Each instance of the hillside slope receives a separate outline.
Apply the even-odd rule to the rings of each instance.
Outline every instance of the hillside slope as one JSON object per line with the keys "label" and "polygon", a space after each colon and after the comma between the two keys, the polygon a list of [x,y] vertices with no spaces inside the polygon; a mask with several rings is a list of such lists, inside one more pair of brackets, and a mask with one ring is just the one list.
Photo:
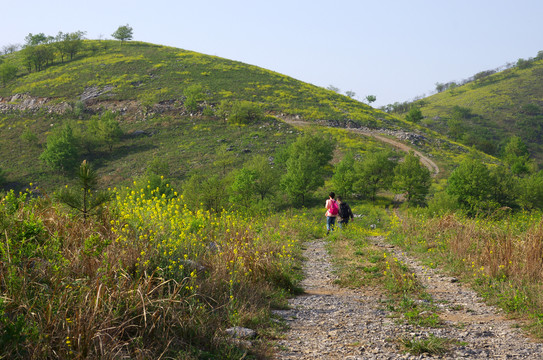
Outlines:
{"label": "hillside slope", "polygon": [[258,103],[268,111],[311,119],[351,120],[362,124],[379,126],[384,121],[391,123],[398,122],[393,117],[346,96],[261,68],[222,58],[180,49],[138,42],[130,42],[120,46],[120,42],[108,41],[85,41],[85,49],[72,60],[62,62],[58,59],[43,70],[29,73],[25,66],[24,51],[4,56],[5,60],[17,64],[19,68],[19,77],[0,88],[0,96],[5,98],[17,94],[26,94],[36,97],[52,97],[58,100],[74,101],[79,100],[136,100],[155,103],[183,99],[184,90],[194,84],[200,85],[206,96],[205,100],[212,105],[224,100],[246,100]]}
{"label": "hillside slope", "polygon": [[498,154],[502,145],[512,136],[520,136],[529,146],[531,153],[541,162],[543,158],[543,130],[542,126],[543,116],[543,60],[534,60],[512,68],[487,76],[482,76],[478,79],[462,86],[454,87],[414,103],[420,107],[424,118],[423,123],[430,128],[448,136],[467,145],[472,146],[491,154]]}
{"label": "hillside slope", "polygon": [[[219,172],[216,165],[226,149],[234,156],[229,162],[230,168],[236,168],[256,154],[272,156],[277,149],[296,138],[298,131],[280,120],[300,120],[332,127],[362,128],[388,132],[387,137],[408,136],[404,139],[435,158],[444,157],[448,167],[455,162],[454,158],[468,151],[434,132],[381,111],[343,95],[268,70],[234,61],[184,50],[139,42],[120,43],[112,41],[85,41],[85,48],[71,60],[57,59],[39,71],[25,66],[25,50],[0,57],[4,63],[17,64],[18,76],[0,88],[0,168],[7,173],[8,188],[24,188],[30,182],[37,182],[48,187],[58,186],[66,182],[66,174],[50,170],[38,157],[45,149],[47,137],[70,121],[82,136],[89,131],[89,122],[109,110],[115,113],[124,134],[118,143],[93,149],[82,147],[79,162],[86,158],[96,167],[104,183],[109,186],[127,182],[144,173],[149,163],[158,158],[167,163],[174,182],[184,180],[189,173],[196,171]],[[242,101],[251,103],[269,116],[257,122],[246,124],[231,124],[219,113],[223,102],[234,104]],[[189,93],[195,89],[199,92],[196,106],[189,106]]]}

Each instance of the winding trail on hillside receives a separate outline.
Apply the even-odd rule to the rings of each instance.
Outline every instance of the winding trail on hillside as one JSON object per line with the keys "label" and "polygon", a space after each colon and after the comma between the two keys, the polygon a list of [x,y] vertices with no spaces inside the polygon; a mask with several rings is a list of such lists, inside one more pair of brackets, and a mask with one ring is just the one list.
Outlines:
{"label": "winding trail on hillside", "polygon": [[[433,176],[439,174],[440,170],[436,163],[427,156],[415,149],[402,142],[384,136],[378,133],[377,131],[368,129],[344,128],[346,130],[350,131],[366,136],[370,136],[382,142],[392,146],[400,150],[408,153],[411,151],[420,158],[421,163],[428,168]],[[298,120],[294,120],[287,118],[283,118],[282,120],[287,123],[294,126],[306,126],[314,123]]]}
{"label": "winding trail on hillside", "polygon": [[426,268],[394,246],[386,244],[381,236],[368,239],[374,244],[410,267],[439,308],[438,313],[443,323],[442,327],[432,328],[410,325],[403,320],[394,319],[395,314],[389,310],[384,302],[386,296],[376,288],[348,289],[341,288],[334,284],[335,277],[325,245],[325,239],[306,242],[304,272],[306,276],[302,283],[305,293],[288,301],[291,309],[274,311],[285,320],[290,328],[285,337],[277,343],[276,359],[341,359],[345,360],[366,359],[419,359],[433,357],[427,354],[411,355],[403,350],[399,339],[422,340],[432,336],[451,339],[450,352],[434,357],[441,359],[543,359],[543,344],[531,340],[496,308],[485,305],[475,292],[461,284],[453,278],[442,275],[436,270]]}

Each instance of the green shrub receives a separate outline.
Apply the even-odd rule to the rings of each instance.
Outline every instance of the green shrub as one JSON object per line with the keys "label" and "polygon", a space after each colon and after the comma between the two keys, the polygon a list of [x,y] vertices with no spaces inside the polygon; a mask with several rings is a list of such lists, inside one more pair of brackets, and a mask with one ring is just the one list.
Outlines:
{"label": "green shrub", "polygon": [[248,101],[239,101],[232,104],[231,112],[229,118],[229,122],[236,124],[248,124],[260,121],[263,115],[262,109],[256,104],[252,102]]}

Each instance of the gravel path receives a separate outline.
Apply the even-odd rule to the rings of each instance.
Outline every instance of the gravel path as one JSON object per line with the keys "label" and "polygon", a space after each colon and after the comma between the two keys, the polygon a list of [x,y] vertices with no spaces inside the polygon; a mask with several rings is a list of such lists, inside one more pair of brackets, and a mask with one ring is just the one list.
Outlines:
{"label": "gravel path", "polygon": [[[421,328],[390,318],[394,314],[387,310],[383,303],[387,297],[375,289],[347,290],[332,284],[335,279],[323,239],[306,243],[305,256],[307,260],[304,266],[306,277],[302,284],[306,293],[290,300],[291,310],[275,311],[284,318],[290,327],[285,338],[278,343],[277,359],[418,359],[429,358],[452,359],[543,359],[543,345],[530,340],[512,322],[505,319],[497,309],[485,305],[475,293],[452,278],[440,275],[436,270],[425,268],[412,259],[404,255],[400,250],[385,244],[381,238],[373,238],[373,242],[411,267],[440,308],[439,314],[446,324],[439,328]],[[409,355],[403,351],[397,339],[401,338],[418,339],[427,339],[430,334],[457,341],[446,355]]]}

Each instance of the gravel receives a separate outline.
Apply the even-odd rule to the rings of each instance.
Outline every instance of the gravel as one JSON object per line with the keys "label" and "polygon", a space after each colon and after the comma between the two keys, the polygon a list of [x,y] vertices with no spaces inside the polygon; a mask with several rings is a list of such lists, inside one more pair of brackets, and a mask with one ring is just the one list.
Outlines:
{"label": "gravel", "polygon": [[[291,326],[284,339],[278,341],[276,359],[423,359],[427,358],[444,359],[543,359],[543,345],[531,339],[510,320],[506,319],[498,309],[484,304],[477,294],[453,278],[440,274],[437,270],[424,267],[398,249],[384,243],[382,238],[372,238],[373,243],[384,248],[410,267],[432,296],[439,309],[439,315],[445,324],[441,327],[431,328],[410,325],[403,321],[398,321],[383,303],[388,296],[376,288],[346,289],[334,285],[335,275],[322,239],[306,243],[304,272],[306,277],[302,284],[305,290],[304,294],[290,300],[290,310],[275,311]],[[421,354],[415,355],[407,353],[398,339],[422,340],[431,336],[450,339],[451,343],[448,353],[440,355]]]}

